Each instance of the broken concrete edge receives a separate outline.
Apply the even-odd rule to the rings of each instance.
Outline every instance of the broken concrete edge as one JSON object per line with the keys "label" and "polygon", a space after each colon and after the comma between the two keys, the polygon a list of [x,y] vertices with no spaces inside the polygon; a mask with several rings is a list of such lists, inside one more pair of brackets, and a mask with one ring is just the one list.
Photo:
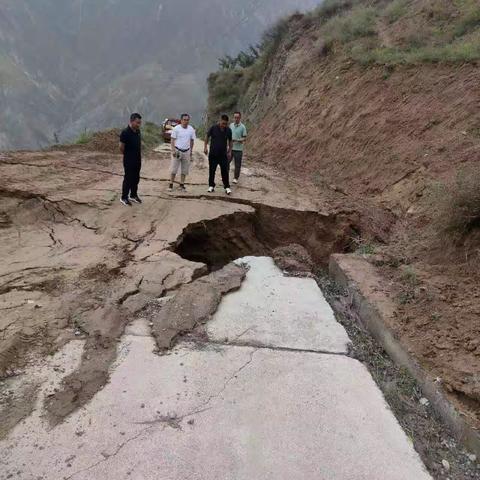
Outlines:
{"label": "broken concrete edge", "polygon": [[[441,419],[452,431],[454,437],[468,449],[478,456],[480,455],[480,433],[465,421],[463,416],[447,397],[440,384],[425,371],[414,357],[410,354],[405,346],[397,339],[385,320],[378,305],[378,299],[371,299],[360,283],[346,267],[346,262],[352,258],[352,254],[335,254],[330,257],[329,268],[329,275],[334,281],[348,292],[353,307],[363,325],[367,330],[380,344],[395,363],[400,366],[406,368],[422,389],[423,395],[428,399],[434,410]],[[391,301],[383,294],[382,303]],[[376,292],[377,298],[380,292]]]}
{"label": "broken concrete edge", "polygon": [[187,284],[182,285],[172,297],[164,303],[152,320],[151,332],[157,346],[157,353],[164,354],[170,351],[178,342],[182,338],[191,333],[200,326],[208,322],[217,310],[222,298],[226,295],[239,289],[244,281],[248,270],[245,266],[234,263],[230,263],[221,269],[199,278]]}

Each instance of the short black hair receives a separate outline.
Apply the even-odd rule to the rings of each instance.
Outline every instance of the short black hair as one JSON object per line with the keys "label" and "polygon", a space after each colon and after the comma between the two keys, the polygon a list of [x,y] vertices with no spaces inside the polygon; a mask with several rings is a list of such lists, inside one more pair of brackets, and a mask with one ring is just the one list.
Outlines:
{"label": "short black hair", "polygon": [[130,117],[130,121],[132,122],[136,120],[142,120],[142,116],[138,113],[132,113]]}
{"label": "short black hair", "polygon": [[241,115],[243,114],[239,111],[235,111],[234,114],[234,115],[239,114],[237,115]]}
{"label": "short black hair", "polygon": [[226,121],[227,121],[228,123],[229,119],[228,115],[224,114],[222,115],[221,116],[221,120]]}
{"label": "short black hair", "polygon": [[191,118],[189,114],[187,113],[182,113],[180,119],[182,120],[186,117],[190,118],[189,119]]}

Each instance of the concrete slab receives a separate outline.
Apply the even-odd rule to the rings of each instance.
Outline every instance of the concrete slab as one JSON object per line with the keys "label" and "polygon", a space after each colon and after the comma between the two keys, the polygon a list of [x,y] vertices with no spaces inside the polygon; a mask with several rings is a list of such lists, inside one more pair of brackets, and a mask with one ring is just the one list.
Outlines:
{"label": "concrete slab", "polygon": [[345,330],[335,319],[333,312],[314,279],[288,277],[283,275],[270,257],[247,257],[238,261],[247,264],[250,269],[240,290],[225,297],[214,317],[207,327],[207,333],[212,340],[237,344],[252,344],[272,347],[334,353],[346,353],[348,349],[349,339]]}
{"label": "concrete slab", "polygon": [[131,480],[183,480],[187,479],[218,480],[289,480],[293,479],[340,480],[426,480],[430,478],[367,371],[360,363],[345,356],[215,345],[201,350],[192,345],[182,344],[169,356],[159,357],[152,353],[154,346],[151,337],[127,336],[119,348],[122,354],[109,383],[86,407],[52,430],[42,423],[41,415],[36,414],[17,426],[6,442],[0,444],[1,480],[12,474],[21,479]]}

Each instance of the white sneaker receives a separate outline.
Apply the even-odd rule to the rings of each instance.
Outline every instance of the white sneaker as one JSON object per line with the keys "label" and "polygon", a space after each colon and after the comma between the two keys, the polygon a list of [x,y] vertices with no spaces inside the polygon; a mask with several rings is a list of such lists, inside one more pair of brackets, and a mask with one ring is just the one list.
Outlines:
{"label": "white sneaker", "polygon": [[238,180],[237,179],[233,179],[233,183],[236,184],[238,184]]}
{"label": "white sneaker", "polygon": [[225,191],[226,194],[229,195],[233,192],[232,191],[230,188],[226,188]]}
{"label": "white sneaker", "polygon": [[215,191],[214,187],[209,187],[207,192],[209,193],[213,193]]}

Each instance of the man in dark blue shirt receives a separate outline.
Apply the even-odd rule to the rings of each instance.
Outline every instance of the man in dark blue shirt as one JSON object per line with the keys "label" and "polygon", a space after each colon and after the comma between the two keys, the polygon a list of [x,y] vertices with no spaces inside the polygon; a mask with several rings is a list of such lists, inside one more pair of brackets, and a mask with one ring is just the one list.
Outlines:
{"label": "man in dark blue shirt", "polygon": [[141,114],[135,113],[131,115],[129,126],[120,134],[120,150],[123,154],[124,173],[125,172],[122,191],[121,203],[126,206],[132,206],[131,201],[141,204],[142,202],[138,195],[138,185],[140,180],[141,162],[142,158],[141,149],[141,134],[140,129],[142,122]]}
{"label": "man in dark blue shirt", "polygon": [[[231,194],[229,179],[229,163],[232,151],[232,131],[228,125],[229,119],[227,115],[222,115],[220,121],[209,129],[205,140],[204,153],[209,157],[209,187],[208,192],[213,193],[215,189],[215,178],[217,167],[220,166],[222,179],[226,194],[229,195]],[[210,142],[210,152],[208,148]]]}

